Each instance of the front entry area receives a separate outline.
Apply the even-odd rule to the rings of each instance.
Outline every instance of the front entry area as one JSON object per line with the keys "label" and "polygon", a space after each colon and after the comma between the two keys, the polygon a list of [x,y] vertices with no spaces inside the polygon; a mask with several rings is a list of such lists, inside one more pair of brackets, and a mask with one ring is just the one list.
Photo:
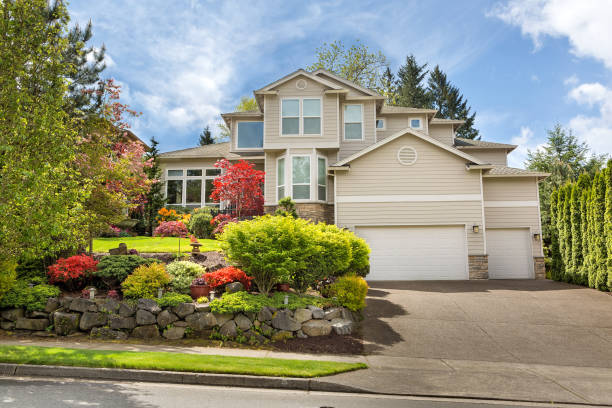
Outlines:
{"label": "front entry area", "polygon": [[530,236],[530,232],[528,228],[510,228],[506,229],[486,229],[486,237],[488,257],[489,279],[529,279],[534,277],[533,270],[533,260]]}
{"label": "front entry area", "polygon": [[371,248],[370,261],[370,273],[367,277],[368,280],[468,280],[466,235],[465,226],[457,226],[370,226],[356,227],[355,231],[357,235],[365,239]]}

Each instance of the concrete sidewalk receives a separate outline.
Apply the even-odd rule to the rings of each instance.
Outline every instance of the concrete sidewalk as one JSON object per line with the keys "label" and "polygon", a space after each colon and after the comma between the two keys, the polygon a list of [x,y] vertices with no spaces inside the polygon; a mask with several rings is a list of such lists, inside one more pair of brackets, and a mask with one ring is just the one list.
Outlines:
{"label": "concrete sidewalk", "polygon": [[[287,353],[264,350],[124,344],[100,342],[37,341],[28,339],[3,339],[0,344],[7,345],[31,345],[133,351],[160,351],[216,355],[322,360],[367,363],[370,369],[310,380],[302,385],[305,380],[289,382],[278,378],[278,388],[295,387],[301,389],[346,391],[383,394],[494,399],[520,401],[612,405],[612,369],[599,367],[580,367],[463,360],[418,358],[379,356],[339,356]],[[248,376],[234,376],[243,378],[236,385],[248,386]],[[266,386],[274,388],[274,379],[266,378]],[[210,376],[211,381],[218,381],[218,376]],[[205,384],[207,380],[200,378],[199,383]],[[124,376],[116,378],[128,379]],[[256,378],[252,380],[263,382]]]}

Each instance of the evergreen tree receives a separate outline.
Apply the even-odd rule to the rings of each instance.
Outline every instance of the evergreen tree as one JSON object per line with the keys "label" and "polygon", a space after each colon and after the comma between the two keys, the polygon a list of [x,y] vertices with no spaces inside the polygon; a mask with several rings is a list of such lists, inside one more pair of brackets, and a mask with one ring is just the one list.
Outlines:
{"label": "evergreen tree", "polygon": [[427,64],[419,65],[413,55],[409,55],[404,65],[400,66],[397,76],[397,97],[398,105],[408,107],[425,108],[429,107],[430,103],[427,90],[424,85],[424,80],[428,73]]}
{"label": "evergreen tree", "polygon": [[555,280],[560,280],[562,268],[562,263],[560,254],[557,224],[557,206],[559,199],[559,191],[555,190],[551,195],[550,200],[550,210],[549,208],[551,226],[550,231],[550,236],[551,242],[550,246],[551,256],[551,277]]}
{"label": "evergreen tree", "polygon": [[581,193],[580,201],[581,225],[581,237],[582,241],[581,245],[582,253],[582,262],[577,273],[578,273],[579,278],[577,282],[583,285],[588,285],[588,275],[587,264],[589,257],[589,222],[587,210],[589,198],[590,183],[584,187]]}
{"label": "evergreen tree", "polygon": [[202,146],[213,144],[215,143],[215,141],[212,135],[212,133],[209,126],[206,126],[199,136],[199,145]]}
{"label": "evergreen tree", "polygon": [[593,258],[594,262],[592,271],[592,287],[602,290],[606,289],[608,280],[607,271],[607,255],[604,220],[605,216],[605,192],[606,184],[604,170],[594,178],[593,189],[594,193],[592,198],[593,212],[593,249],[594,253]]}
{"label": "evergreen tree", "polygon": [[571,267],[572,261],[572,246],[571,223],[571,201],[572,185],[568,183],[564,188],[564,197],[561,222],[561,230],[563,234],[563,247],[562,258],[565,266],[564,277],[565,282],[572,282],[572,271]]}
{"label": "evergreen tree", "polygon": [[565,271],[567,263],[565,258],[566,252],[566,236],[564,226],[564,218],[565,200],[566,186],[563,186],[559,189],[556,207],[556,223],[555,227],[557,232],[560,263],[561,267],[559,271],[558,280],[564,280],[565,276]]}
{"label": "evergreen tree", "polygon": [[146,158],[152,162],[152,166],[144,170],[150,180],[156,180],[151,186],[150,190],[146,195],[146,200],[143,213],[146,231],[147,235],[152,236],[153,231],[156,224],[156,217],[160,209],[164,206],[165,202],[163,191],[163,184],[161,181],[162,171],[159,162],[158,155],[159,157],[158,141],[153,137],[151,140],[151,149],[146,153]]}
{"label": "evergreen tree", "polygon": [[398,105],[397,85],[397,81],[394,75],[391,71],[389,67],[387,67],[381,78],[381,93],[385,98],[385,103],[388,105]]}
{"label": "evergreen tree", "polygon": [[460,119],[466,121],[456,132],[457,137],[472,139],[480,139],[478,130],[474,128],[475,116],[475,112],[471,113],[471,107],[467,105],[467,101],[456,86],[452,85],[448,79],[446,74],[436,65],[429,75],[427,93],[431,107],[438,110],[437,117],[448,119]]}
{"label": "evergreen tree", "polygon": [[607,260],[607,286],[609,290],[612,290],[612,160],[608,160],[607,167],[605,170],[605,182],[606,186],[605,199],[605,213],[604,220],[605,224],[604,231],[606,240]]}

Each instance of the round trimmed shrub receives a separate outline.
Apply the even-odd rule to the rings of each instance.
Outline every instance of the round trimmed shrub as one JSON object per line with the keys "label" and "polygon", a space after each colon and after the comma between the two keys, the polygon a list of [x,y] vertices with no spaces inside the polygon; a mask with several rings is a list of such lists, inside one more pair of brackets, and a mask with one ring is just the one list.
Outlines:
{"label": "round trimmed shrub", "polygon": [[94,276],[102,281],[107,288],[114,287],[124,280],[138,267],[142,265],[148,265],[159,262],[158,260],[150,258],[145,258],[135,255],[110,255],[102,258],[97,265],[97,271],[93,272]]}
{"label": "round trimmed shrub", "polygon": [[192,214],[190,218],[188,226],[189,232],[195,236],[200,239],[210,239],[213,229],[213,225],[211,225],[212,216],[210,208],[206,207],[204,207],[195,210]]}
{"label": "round trimmed shrub", "polygon": [[121,286],[125,297],[138,299],[139,298],[147,298],[154,299],[157,295],[158,289],[166,287],[171,282],[171,276],[167,273],[163,264],[154,263],[150,265],[141,265],[130,275],[124,280]]}
{"label": "round trimmed shrub", "polygon": [[176,261],[167,265],[166,270],[172,278],[171,286],[175,292],[187,294],[189,291],[190,286],[193,279],[204,274],[205,268],[198,264],[190,261]]}
{"label": "round trimmed shrub", "polygon": [[346,275],[338,278],[335,283],[334,283],[327,288],[328,294],[331,297],[335,297],[339,304],[353,311],[358,311],[363,309],[366,305],[365,301],[367,294],[368,286],[365,280],[361,277],[354,275]]}

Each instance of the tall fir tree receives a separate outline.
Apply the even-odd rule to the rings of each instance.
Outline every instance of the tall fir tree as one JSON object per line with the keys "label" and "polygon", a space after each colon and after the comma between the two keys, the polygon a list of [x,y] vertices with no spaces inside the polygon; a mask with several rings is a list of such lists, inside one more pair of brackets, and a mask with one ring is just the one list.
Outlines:
{"label": "tall fir tree", "polygon": [[594,192],[592,199],[593,211],[593,226],[594,224],[593,239],[594,262],[593,266],[592,287],[602,290],[606,289],[608,280],[607,273],[607,253],[604,222],[605,214],[605,194],[606,184],[604,171],[598,173],[594,180],[593,186]]}
{"label": "tall fir tree", "polygon": [[564,277],[564,281],[569,282],[572,280],[571,260],[572,258],[572,245],[571,222],[571,201],[572,185],[568,183],[564,188],[564,198],[562,211],[561,226],[564,242],[563,247],[562,258],[565,266]]}
{"label": "tall fir tree", "polygon": [[579,277],[577,283],[584,285],[588,285],[588,274],[587,263],[589,259],[590,239],[589,233],[590,231],[589,227],[588,208],[590,197],[590,177],[589,182],[581,192],[580,200],[581,226],[581,237],[582,241],[581,245],[582,253],[582,262],[577,272]]}
{"label": "tall fir tree", "polygon": [[420,108],[427,108],[430,104],[429,96],[426,88],[424,85],[424,81],[429,71],[427,69],[427,63],[419,66],[414,55],[409,55],[406,59],[405,64],[399,67],[397,77],[397,101],[398,105],[402,106]]}
{"label": "tall fir tree", "polygon": [[556,206],[556,223],[555,227],[557,231],[559,254],[561,267],[559,271],[558,280],[564,280],[567,262],[566,261],[566,232],[564,226],[565,204],[566,186],[564,185],[559,190]]}
{"label": "tall fir tree", "polygon": [[550,207],[549,211],[550,215],[550,222],[551,226],[550,231],[550,238],[551,242],[550,246],[551,256],[551,277],[555,280],[559,280],[562,275],[562,262],[560,254],[558,230],[557,227],[558,207],[557,205],[559,201],[559,190],[555,190],[551,195],[550,200]]}
{"label": "tall fir tree", "polygon": [[387,67],[381,78],[381,93],[385,98],[385,103],[392,106],[398,104],[397,85],[397,80],[392,72],[389,67]]}
{"label": "tall fir tree", "polygon": [[199,136],[199,145],[202,146],[213,144],[215,143],[215,141],[212,135],[212,133],[209,126],[206,126]]}
{"label": "tall fir tree", "polygon": [[609,160],[605,172],[605,185],[606,190],[605,195],[605,213],[604,220],[605,224],[604,231],[606,239],[607,261],[606,267],[607,269],[607,288],[612,291],[612,160]]}
{"label": "tall fir tree", "polygon": [[570,265],[569,269],[571,278],[576,276],[581,264],[582,246],[580,218],[580,189],[578,185],[574,184],[571,188],[570,201],[570,219],[571,241],[571,248]]}
{"label": "tall fir tree", "polygon": [[146,200],[143,213],[146,233],[147,235],[152,236],[156,223],[156,217],[159,211],[165,204],[165,200],[163,192],[163,184],[161,181],[162,171],[159,162],[158,156],[159,156],[158,142],[153,136],[151,139],[151,147],[146,156],[147,160],[151,160],[152,166],[144,170],[150,180],[155,180],[146,196]]}

